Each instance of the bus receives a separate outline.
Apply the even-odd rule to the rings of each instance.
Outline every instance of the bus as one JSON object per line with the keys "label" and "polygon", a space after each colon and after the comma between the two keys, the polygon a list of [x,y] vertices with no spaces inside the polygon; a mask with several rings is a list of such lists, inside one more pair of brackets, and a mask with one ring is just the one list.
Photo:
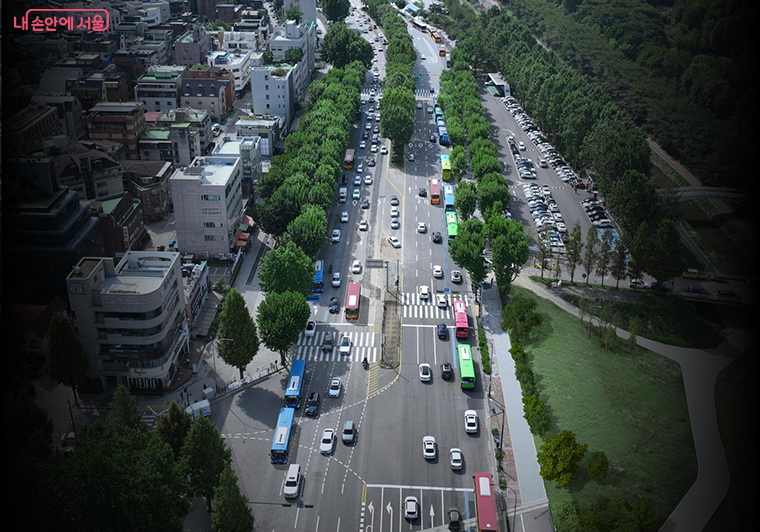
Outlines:
{"label": "bus", "polygon": [[423,23],[417,19],[413,19],[412,22],[412,27],[418,30],[425,32],[427,31],[427,26]]}
{"label": "bus", "polygon": [[448,146],[449,144],[449,140],[446,127],[444,126],[438,126],[439,144],[443,146]]}
{"label": "bus", "polygon": [[436,105],[434,109],[434,115],[436,119],[439,117],[443,117],[443,113],[440,107]]}
{"label": "bus", "polygon": [[306,361],[303,359],[297,359],[292,362],[290,375],[288,379],[284,402],[287,407],[292,408],[299,408],[301,404],[302,393],[304,388],[305,375],[305,367]]}
{"label": "bus", "polygon": [[456,237],[458,232],[458,220],[456,212],[447,212],[446,215],[446,221],[448,238],[449,242],[453,241]]}
{"label": "bus", "polygon": [[280,408],[280,413],[278,419],[272,445],[270,449],[270,461],[274,464],[282,464],[287,462],[289,453],[289,444],[295,410],[292,408]]}
{"label": "bus", "polygon": [[440,192],[439,181],[436,179],[430,179],[430,188],[431,204],[435,205],[440,204]]}
{"label": "bus", "polygon": [[451,178],[451,165],[450,161],[449,154],[441,154],[442,179],[445,181],[449,181]]}
{"label": "bus", "polygon": [[323,280],[324,274],[324,260],[321,259],[316,261],[315,266],[315,274],[314,279],[312,285],[312,293],[319,293],[324,292],[324,284]]}
{"label": "bus", "polygon": [[345,307],[345,315],[346,319],[358,319],[360,310],[361,288],[361,283],[349,283],[348,286],[347,297]]}
{"label": "bus", "polygon": [[472,358],[472,354],[470,346],[466,344],[459,344],[457,348],[460,373],[460,383],[462,389],[474,389],[475,385],[475,375],[474,366]]}
{"label": "bus", "polygon": [[494,531],[498,532],[499,528],[496,512],[496,507],[492,476],[488,473],[475,473],[473,476],[474,481],[476,520],[476,532],[490,531]]}
{"label": "bus", "polygon": [[455,205],[455,200],[454,189],[453,185],[448,185],[444,185],[444,200],[445,212],[453,212],[456,210]]}
{"label": "bus", "polygon": [[[460,339],[467,339],[469,335],[469,328],[466,304],[464,300],[455,300],[453,303],[455,327],[455,336]],[[469,350],[469,346],[465,347]]]}
{"label": "bus", "polygon": [[[444,45],[441,45],[439,48],[439,56],[445,57],[446,55],[446,50]],[[439,42],[441,41],[437,41],[435,42]]]}
{"label": "bus", "polygon": [[354,165],[355,155],[355,150],[353,149],[347,149],[345,153],[344,160],[344,168],[347,169],[352,169]]}

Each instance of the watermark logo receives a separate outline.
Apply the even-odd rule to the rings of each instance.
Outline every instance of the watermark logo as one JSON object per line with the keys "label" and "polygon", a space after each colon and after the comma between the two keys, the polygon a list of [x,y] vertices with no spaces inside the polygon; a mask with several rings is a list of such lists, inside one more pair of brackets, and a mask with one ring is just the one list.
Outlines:
{"label": "watermark logo", "polygon": [[109,12],[105,9],[29,9],[20,19],[14,16],[14,28],[26,31],[30,29],[34,32],[55,32],[59,30],[81,30],[103,32],[109,28]]}

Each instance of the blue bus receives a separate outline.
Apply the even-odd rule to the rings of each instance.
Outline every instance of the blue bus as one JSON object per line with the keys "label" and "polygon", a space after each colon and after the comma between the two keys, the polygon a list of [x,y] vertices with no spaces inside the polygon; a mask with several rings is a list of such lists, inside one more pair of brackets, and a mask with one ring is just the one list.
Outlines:
{"label": "blue bus", "polygon": [[447,146],[449,143],[449,139],[447,134],[447,130],[445,126],[439,126],[438,128],[439,142],[440,145]]}
{"label": "blue bus", "polygon": [[276,464],[286,463],[288,459],[290,438],[295,410],[291,408],[281,408],[280,411],[272,444],[270,451],[270,459],[271,463]]}
{"label": "blue bus", "polygon": [[306,361],[303,359],[297,359],[292,362],[290,375],[287,384],[284,401],[286,406],[292,408],[299,408],[301,403],[302,393],[304,387],[305,373],[305,367]]}
{"label": "blue bus", "polygon": [[454,196],[454,187],[451,185],[444,185],[444,204],[445,212],[455,211]]}
{"label": "blue bus", "polygon": [[323,280],[324,274],[324,260],[321,259],[316,261],[315,266],[315,274],[312,286],[312,292],[317,293],[324,292],[324,284]]}

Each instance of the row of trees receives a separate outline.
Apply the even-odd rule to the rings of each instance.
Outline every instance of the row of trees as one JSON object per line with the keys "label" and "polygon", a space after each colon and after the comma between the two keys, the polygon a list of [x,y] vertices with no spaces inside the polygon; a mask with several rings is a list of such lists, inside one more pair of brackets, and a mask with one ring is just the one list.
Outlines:
{"label": "row of trees", "polygon": [[162,530],[179,532],[184,529],[182,520],[191,509],[190,497],[204,496],[212,516],[212,532],[248,532],[253,529],[254,519],[247,501],[238,488],[236,475],[231,466],[231,456],[215,426],[205,416],[194,420],[177,404],[172,402],[167,413],[160,417],[157,428],[153,430],[140,423],[141,414],[134,399],[125,388],[119,386],[111,403],[107,420],[79,427],[77,433],[77,447],[67,453],[52,448],[52,425],[45,412],[36,405],[33,396],[16,395],[16,410],[7,426],[13,437],[8,439],[14,458],[8,465],[15,484],[9,495],[9,505],[29,529],[70,531],[89,530],[134,531]]}

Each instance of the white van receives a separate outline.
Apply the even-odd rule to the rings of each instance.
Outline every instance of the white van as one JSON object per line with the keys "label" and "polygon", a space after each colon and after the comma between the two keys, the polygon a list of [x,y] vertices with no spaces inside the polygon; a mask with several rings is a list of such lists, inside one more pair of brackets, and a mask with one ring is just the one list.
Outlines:
{"label": "white van", "polygon": [[301,472],[300,464],[294,464],[289,466],[286,474],[283,492],[283,495],[287,498],[294,498],[298,496],[300,488]]}

